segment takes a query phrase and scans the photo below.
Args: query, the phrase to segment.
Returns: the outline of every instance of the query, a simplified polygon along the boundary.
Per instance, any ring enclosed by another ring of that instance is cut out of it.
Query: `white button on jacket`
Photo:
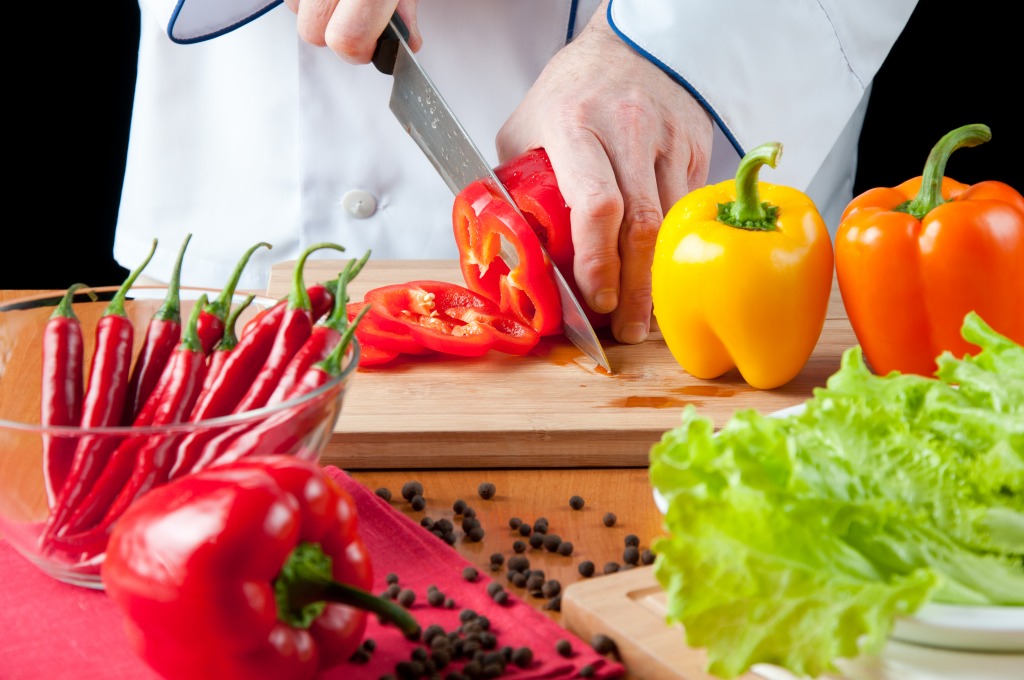
[[[387,108],[392,79],[372,67],[347,64],[328,49],[311,46],[298,38],[293,12],[268,0],[140,0],[141,24],[137,83],[114,251],[117,262],[131,270],[144,260],[155,236],[161,243],[145,274],[168,280],[184,235],[193,232],[182,275],[182,284],[221,287],[243,251],[261,240],[274,244],[272,249],[257,249],[238,287],[264,289],[272,262],[296,258],[305,246],[322,241],[340,242],[354,258],[372,248],[373,258],[457,258],[451,222],[453,195]],[[710,183],[731,177],[743,152],[765,141],[782,141],[786,153],[778,168],[762,171],[762,180],[795,186],[811,194],[833,232],[852,191],[858,140],[871,81],[913,10],[913,0],[786,0],[611,0],[607,18],[622,38],[691,91],[717,122]],[[417,56],[492,166],[498,164],[493,139],[552,55],[591,18],[599,0],[424,0],[417,8],[424,44]],[[339,257],[327,249],[311,257]]]

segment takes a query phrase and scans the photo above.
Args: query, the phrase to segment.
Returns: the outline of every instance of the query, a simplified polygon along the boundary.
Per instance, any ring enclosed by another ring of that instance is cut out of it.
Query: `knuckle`
[[[659,206],[648,200],[643,200],[632,205],[624,217],[620,238],[624,247],[645,252],[649,250],[653,250],[663,218],[663,214]]]

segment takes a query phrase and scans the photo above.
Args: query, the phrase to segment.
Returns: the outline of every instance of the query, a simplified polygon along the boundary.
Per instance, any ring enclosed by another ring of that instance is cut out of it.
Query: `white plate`
[[[890,638],[903,642],[952,650],[962,650],[979,652],[1024,653],[1024,607],[974,606],[927,603],[912,616],[897,618]],[[802,403],[772,413],[767,416],[781,418],[802,413],[806,405]],[[664,514],[667,510],[667,502],[657,489],[653,489],[654,499],[657,507]]]

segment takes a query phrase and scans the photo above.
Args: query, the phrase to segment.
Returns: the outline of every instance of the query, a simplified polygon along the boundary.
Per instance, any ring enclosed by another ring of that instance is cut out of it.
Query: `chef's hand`
[[[383,32],[396,8],[410,32],[407,42],[414,53],[420,49],[422,41],[416,20],[416,11],[418,0],[284,0],[285,4],[297,15],[297,28],[300,38],[313,45],[328,47],[345,61],[355,64],[366,64],[370,62],[375,49],[377,40]]]
[[[665,212],[684,194],[707,183],[714,125],[708,113],[684,88],[622,41],[608,26],[604,1],[582,33],[553,57],[516,110],[500,130],[495,141],[500,162],[533,148],[546,148],[563,195],[571,209],[571,227],[575,251],[574,274],[586,303],[597,312],[611,312],[611,329],[618,342],[639,343],[647,338],[652,314],[651,273],[656,236]]]

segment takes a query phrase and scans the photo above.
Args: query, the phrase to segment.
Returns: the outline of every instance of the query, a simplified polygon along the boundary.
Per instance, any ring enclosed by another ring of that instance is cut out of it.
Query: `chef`
[[[182,284],[221,288],[244,250],[263,240],[274,246],[256,250],[239,283],[239,289],[265,289],[272,263],[293,259],[309,244],[333,240],[355,257],[370,249],[374,259],[456,258],[451,191],[387,108],[393,79],[368,65],[376,42],[396,7],[407,23],[416,57],[492,166],[535,146],[546,148],[572,215],[576,278],[585,302],[599,312],[612,312],[611,331],[620,343],[645,341],[651,324],[650,269],[656,232],[666,210],[689,189],[730,178],[744,152],[766,141],[781,141],[785,150],[777,168],[762,171],[762,181],[793,186],[811,195],[833,233],[852,194],[857,146],[873,78],[910,16],[914,0],[792,0],[783,4],[751,0],[327,0],[140,0],[141,28],[136,89],[114,250],[119,265],[132,270],[147,257],[154,237],[161,243],[144,274],[166,282],[186,233],[194,234],[184,261]],[[312,257],[339,257],[327,249]]]

